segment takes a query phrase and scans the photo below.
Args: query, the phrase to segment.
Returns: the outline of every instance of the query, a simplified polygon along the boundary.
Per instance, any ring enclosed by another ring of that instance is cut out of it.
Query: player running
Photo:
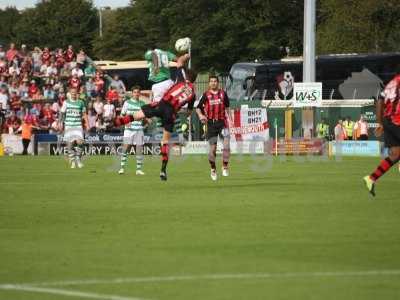
[[[143,146],[144,142],[143,121],[134,121],[130,123],[125,125],[123,141],[123,152],[121,156],[121,160],[119,174],[124,174],[127,161],[127,155],[128,149],[130,149],[132,145],[136,145],[136,175],[146,175],[142,170],[143,164]],[[141,106],[145,105],[144,101],[140,100],[140,87],[136,86],[132,88],[132,97],[125,101],[122,108],[121,112],[121,116],[132,115],[136,112],[140,111]]]
[[[369,192],[375,197],[375,185],[376,181],[390,169],[394,165],[400,160],[400,89],[400,75],[396,75],[387,85],[384,90],[381,97],[378,99],[376,107],[376,113],[378,125],[375,132],[378,137],[384,134],[384,138],[385,146],[389,148],[389,156],[382,160],[376,170],[370,175],[364,177],[364,181]]]
[[[202,96],[197,106],[196,111],[201,122],[206,125],[207,131],[207,139],[209,142],[209,161],[211,168],[210,176],[213,181],[217,181],[216,160],[216,154],[218,138],[219,136],[223,141],[223,150],[222,155],[223,161],[222,176],[229,176],[229,171],[228,167],[230,154],[230,139],[227,116],[229,116],[229,100],[226,92],[219,88],[219,80],[217,76],[209,76],[209,88]]]
[[[171,75],[169,67],[169,61],[176,61],[177,57],[172,52],[160,50],[155,48],[152,50],[148,50],[145,54],[145,58],[148,64],[149,72],[149,81],[153,82],[152,89],[152,102],[159,102],[162,98],[165,93],[174,83],[171,79]]]
[[[163,135],[161,143],[161,147],[162,165],[160,175],[161,180],[166,181],[167,179],[167,174],[166,170],[169,157],[169,142],[174,126],[174,122],[177,113],[184,105],[188,104],[188,115],[190,115],[194,105],[195,97],[195,88],[193,83],[196,78],[196,74],[190,70],[185,71],[184,67],[190,56],[186,54],[178,58],[177,63],[178,70],[177,73],[177,82],[169,89],[158,103],[156,102],[142,106],[140,110],[133,115],[129,115],[124,117],[119,117],[115,119],[115,125],[118,126],[129,123],[133,121],[139,121],[148,118],[157,117],[161,119],[163,130]]]
[[[83,130],[83,126],[88,126],[89,123],[84,102],[78,98],[77,90],[73,88],[69,92],[69,96],[64,102],[61,108],[60,112],[59,127],[61,132],[64,132],[63,136],[64,140],[67,144],[68,154],[70,166],[72,168],[82,168],[83,166],[81,159],[83,151],[84,135]],[[84,124],[82,124],[82,120],[84,120]]]

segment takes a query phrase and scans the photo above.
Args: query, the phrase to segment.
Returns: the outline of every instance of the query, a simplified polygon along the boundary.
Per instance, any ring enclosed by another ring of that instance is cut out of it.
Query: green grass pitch
[[[351,158],[306,161],[294,158],[268,160],[262,157],[234,156],[231,163],[231,177],[210,181],[207,156],[193,156],[182,158],[172,158],[169,165],[168,182],[161,182],[158,177],[160,161],[158,157],[145,159],[144,170],[147,176],[137,177],[134,173],[134,160],[129,156],[128,171],[124,176],[117,175],[118,161],[111,157],[93,157],[86,159],[84,169],[69,170],[64,159],[55,157],[0,157],[0,300],[104,299],[127,300],[180,300],[331,299],[400,299],[400,175],[396,165],[377,185],[377,198],[371,198],[362,184],[362,177],[372,171],[379,162],[379,158]]]

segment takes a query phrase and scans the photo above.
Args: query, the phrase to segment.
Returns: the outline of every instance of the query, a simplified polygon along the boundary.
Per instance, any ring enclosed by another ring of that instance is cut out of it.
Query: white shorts
[[[65,128],[63,138],[64,142],[68,142],[68,143],[79,140],[84,140],[83,128]]]
[[[152,87],[153,102],[159,102],[162,98],[169,88],[171,88],[174,83],[171,79],[167,79],[169,80],[161,81],[163,82],[153,84]]]
[[[143,145],[144,143],[144,135],[143,131],[124,130],[123,144],[130,145]]]

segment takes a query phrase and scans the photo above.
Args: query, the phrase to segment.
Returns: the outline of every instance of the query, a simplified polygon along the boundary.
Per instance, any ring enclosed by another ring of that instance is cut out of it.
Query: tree
[[[368,0],[338,1],[331,0],[320,1],[319,8],[319,21],[317,33],[317,49],[319,53],[375,52],[398,51],[400,44],[400,25],[397,20],[400,13],[400,2],[393,0],[380,0],[382,1]]]
[[[18,21],[21,15],[20,14],[18,10],[14,7],[6,7],[4,10],[0,9],[0,44],[4,44],[2,45],[8,44],[15,41],[16,39],[16,32],[15,34],[14,26]]]
[[[33,8],[25,10],[15,27],[17,41],[27,44],[31,47],[36,46],[44,47],[47,46],[52,48],[65,47],[70,44],[78,48],[82,48],[91,53],[93,37],[97,33],[98,27],[98,22],[97,11],[95,10],[91,1],[81,0],[50,0],[40,2]]]

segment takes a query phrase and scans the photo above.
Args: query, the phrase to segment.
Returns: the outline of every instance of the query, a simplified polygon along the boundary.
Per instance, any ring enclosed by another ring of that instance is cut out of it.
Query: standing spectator
[[[8,109],[9,96],[6,88],[4,87],[0,87],[0,102],[2,105],[3,109]]]
[[[65,59],[66,63],[70,64],[75,58],[75,54],[73,48],[73,46],[71,45],[69,45],[65,53]]]
[[[354,123],[351,119],[348,115],[342,125],[346,132],[346,140],[353,140]]]
[[[86,55],[83,49],[80,49],[79,53],[77,54],[76,59],[77,67],[81,69],[82,71],[84,68],[84,67],[86,59]]]
[[[96,130],[96,124],[97,116],[96,112],[93,108],[89,108],[91,109],[88,109],[88,128],[89,132],[94,133]]]
[[[94,110],[95,110],[97,115],[102,115],[104,110],[103,107],[104,109],[104,103],[103,105],[102,98],[99,96],[97,96],[95,101],[93,105]]]
[[[3,104],[1,102],[0,104],[0,136],[3,131],[3,127],[5,123],[6,118],[7,110],[3,108]]]
[[[28,148],[31,140],[32,134],[33,129],[40,129],[38,128],[32,124],[32,118],[29,116],[27,116],[24,121],[19,130],[21,133],[23,148],[22,156],[23,155],[27,155],[28,153]]]
[[[15,134],[17,133],[21,123],[20,124],[20,120],[12,113],[10,117],[6,120],[5,126],[6,128],[6,132],[9,134]]]
[[[110,85],[110,87],[114,87],[118,94],[122,94],[121,95],[126,93],[126,89],[125,85],[122,80],[121,80],[117,74],[112,78]]]
[[[359,121],[357,121],[354,127],[355,134],[355,138],[359,140],[368,140],[368,123],[365,119],[363,115],[361,115]]]
[[[110,86],[108,91],[106,95],[106,99],[108,102],[108,100],[112,103],[117,102],[119,97],[118,91],[116,90],[114,86]]]
[[[26,57],[29,55],[29,52],[26,45],[24,44],[22,44],[21,47],[21,49],[19,53],[20,58],[24,59]]]
[[[42,52],[40,48],[38,47],[34,47],[34,50],[32,54],[33,67],[33,71],[35,75],[36,74],[40,72],[40,70],[42,63]]]
[[[342,120],[340,119],[339,119],[337,124],[334,129],[335,140],[338,141],[342,141],[346,139],[346,132],[342,124]]]
[[[47,71],[50,66],[50,61],[47,61],[43,63],[40,68],[40,76],[45,77],[49,76],[47,75]]]
[[[96,87],[93,81],[93,78],[89,77],[86,82],[85,85],[86,90],[88,98],[89,97],[95,97],[96,95]]]
[[[3,60],[6,56],[6,51],[5,53],[4,49],[2,45],[0,45],[0,60]]]
[[[16,57],[18,60],[19,55],[18,50],[16,48],[14,43],[11,43],[10,46],[9,50],[6,53],[6,58],[8,62],[12,62]]]
[[[58,49],[55,56],[55,60],[56,66],[58,69],[62,69],[64,67],[65,61],[63,50],[61,49],[62,48]]]
[[[116,116],[115,107],[111,100],[109,98],[107,101],[107,104],[105,104],[103,109],[104,109],[103,117],[104,119],[104,125],[107,127],[111,125],[113,120],[115,117]]]
[[[47,47],[45,47],[41,55],[41,58],[42,64],[47,64],[45,63],[50,62],[51,58],[51,54],[49,48]]]
[[[103,77],[102,79],[101,73],[97,72],[95,76],[94,83],[96,87],[96,96],[104,96],[104,87],[105,83]]]
[[[20,70],[20,73],[25,75],[26,74],[30,74],[32,70],[32,59],[28,56],[26,56],[22,62]]]
[[[317,138],[324,139],[328,141],[329,139],[329,125],[327,124],[325,119],[322,119],[320,123],[318,123],[316,128]]]
[[[16,114],[14,115],[20,116],[20,114],[22,110],[22,103],[19,96],[17,95],[16,91],[12,91],[10,95],[10,109]]]

